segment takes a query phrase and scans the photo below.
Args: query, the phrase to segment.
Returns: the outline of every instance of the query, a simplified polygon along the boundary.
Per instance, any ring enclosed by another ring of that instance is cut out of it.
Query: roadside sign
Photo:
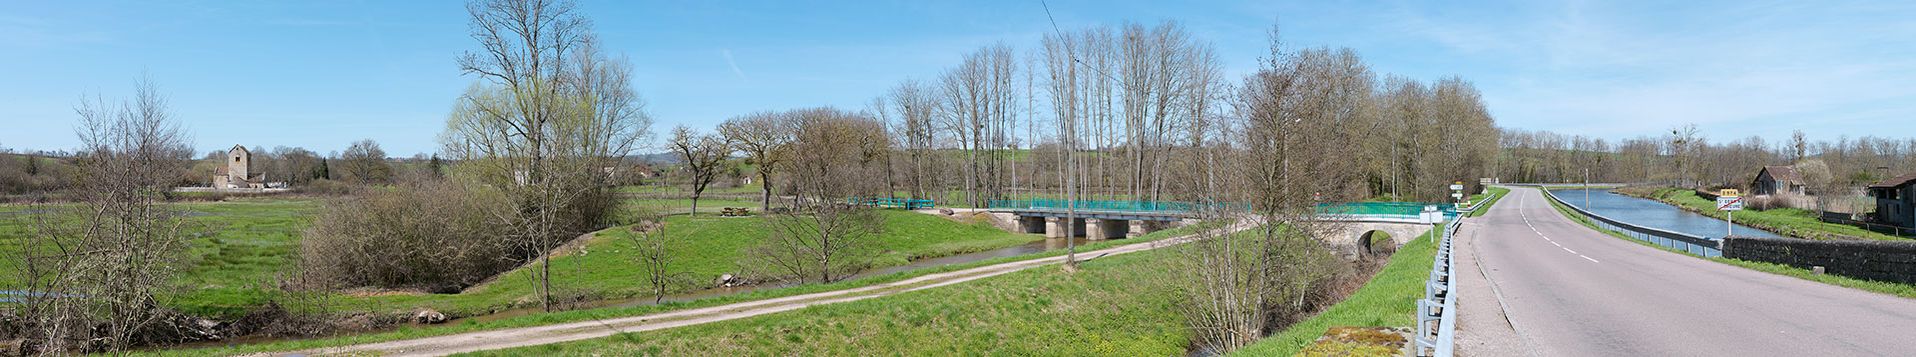
[[[1463,190],[1465,186],[1460,183],[1456,183],[1458,184],[1453,184],[1448,187],[1452,190]]]
[[[1460,199],[1464,197],[1463,196],[1462,193],[1453,193],[1450,195],[1454,198]]]
[[[1743,210],[1744,206],[1743,197],[1732,195],[1722,195],[1717,198],[1717,206],[1719,210],[1725,211],[1726,217],[1726,238],[1734,235],[1734,212]],[[1739,193],[1734,190],[1725,189],[1722,193],[1729,194],[1734,194]],[[1719,240],[1719,249],[1721,249],[1722,240]]]
[[[1736,196],[1718,196],[1716,204],[1718,210],[1725,211],[1734,211],[1743,210],[1744,204],[1742,197]]]
[[[1724,197],[1735,197],[1740,196],[1740,191],[1736,189],[1721,189],[1719,192],[1719,196]]]

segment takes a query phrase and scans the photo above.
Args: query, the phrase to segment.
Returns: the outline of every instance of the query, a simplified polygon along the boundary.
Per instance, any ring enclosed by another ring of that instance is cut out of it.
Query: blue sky
[[[1657,134],[1682,123],[1696,123],[1715,141],[1760,134],[1775,143],[1798,128],[1821,140],[1846,135],[1910,136],[1916,114],[1916,2],[1766,2],[1758,1],[1634,2],[1233,2],[1059,1],[1049,3],[1059,27],[1074,29],[1133,21],[1181,20],[1199,38],[1214,43],[1232,79],[1253,70],[1266,48],[1264,30],[1278,21],[1289,45],[1353,47],[1378,71],[1428,80],[1455,74],[1477,83],[1501,126],[1612,138]],[[458,73],[454,57],[472,48],[462,1],[29,2],[0,0],[0,146],[17,149],[75,148],[72,107],[84,93],[123,97],[143,72],[159,83],[202,152],[232,146],[303,146],[325,154],[359,139],[377,139],[394,157],[432,151],[452,101],[474,79]],[[905,78],[931,79],[972,49],[1002,41],[1028,52],[1051,27],[1037,1],[911,1],[879,2],[697,1],[649,2],[583,0],[581,9],[592,18],[608,49],[630,57],[659,133],[679,124],[708,129],[725,118],[755,111],[829,105],[856,109]]]

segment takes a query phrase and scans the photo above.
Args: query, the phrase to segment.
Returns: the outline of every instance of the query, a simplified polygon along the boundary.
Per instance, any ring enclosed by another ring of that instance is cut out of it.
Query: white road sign
[[[1717,198],[1716,204],[1719,210],[1724,211],[1736,211],[1743,210],[1744,204],[1742,197],[1736,196],[1721,196]]]

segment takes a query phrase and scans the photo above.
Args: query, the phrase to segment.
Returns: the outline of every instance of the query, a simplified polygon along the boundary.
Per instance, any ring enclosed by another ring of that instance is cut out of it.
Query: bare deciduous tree
[[[376,142],[370,139],[365,139],[352,143],[340,156],[339,173],[344,180],[363,184],[380,183],[386,183],[391,180],[393,171],[386,154]]]
[[[779,113],[762,112],[730,119],[720,124],[718,131],[731,143],[746,154],[748,160],[757,165],[757,173],[762,189],[762,202],[761,211],[769,211],[772,194],[771,176],[783,161],[784,152],[791,140],[793,132],[789,118]]]
[[[880,178],[884,173],[883,151],[888,147],[883,125],[874,119],[830,108],[794,111],[796,134],[787,171],[800,204],[789,213],[768,215],[765,219],[770,232],[767,238],[748,252],[748,257],[757,265],[784,275],[827,282],[840,280],[866,268],[872,255],[876,253],[872,240],[882,231],[883,218],[867,208],[845,202],[847,198],[872,197],[885,186]]]
[[[49,213],[34,215],[30,238],[18,245],[20,256],[17,273],[25,298],[20,306],[34,333],[28,342],[40,352],[57,354],[74,351],[117,352],[137,343],[143,330],[156,326],[166,313],[157,300],[174,289],[171,279],[181,270],[189,230],[181,212],[163,203],[162,195],[184,170],[192,153],[188,139],[168,110],[166,101],[152,82],[141,80],[133,98],[117,104],[99,98],[83,102],[75,109],[80,117],[79,136],[85,148],[79,156],[72,195],[79,203],[72,206],[38,208]]]
[[[1370,95],[1369,72],[1351,58],[1329,50],[1284,51],[1273,28],[1271,52],[1259,71],[1246,77],[1232,104],[1236,116],[1230,120],[1229,140],[1238,148],[1229,152],[1229,188],[1214,194],[1225,202],[1247,202],[1247,217],[1257,228],[1238,236],[1218,233],[1187,248],[1182,270],[1188,300],[1181,305],[1201,347],[1222,353],[1263,338],[1272,328],[1288,325],[1297,314],[1313,308],[1311,298],[1325,280],[1343,271],[1320,242],[1339,227],[1314,219],[1320,203],[1350,200],[1350,185],[1361,173],[1348,162],[1356,155],[1345,143],[1353,141],[1358,114]]]
[[[732,150],[731,145],[723,136],[695,134],[689,127],[679,126],[673,130],[673,136],[668,144],[671,150],[681,158],[692,190],[692,215],[696,216],[698,202],[705,190],[715,181]]]
[[[643,270],[647,272],[647,283],[654,293],[656,303],[661,303],[670,289],[683,280],[683,274],[674,273],[672,269],[673,256],[670,249],[671,239],[662,216],[654,214],[642,214],[639,222],[632,227],[632,234],[628,236],[634,245],[636,251],[635,258]]]
[[[895,126],[903,130],[894,132],[903,137],[899,142],[903,143],[910,161],[908,178],[911,198],[929,198],[930,186],[935,188],[938,176],[930,165],[934,136],[933,119],[940,104],[939,97],[934,95],[919,82],[912,80],[907,80],[892,89],[888,95],[901,124]]]
[[[576,4],[566,0],[478,0],[467,5],[472,37],[480,43],[481,51],[467,53],[458,60],[461,71],[481,79],[461,97],[442,137],[444,152],[492,185],[503,188],[515,206],[514,215],[501,218],[513,223],[512,237],[541,265],[533,281],[547,310],[552,308],[549,249],[605,224],[613,199],[607,187],[611,170],[648,136],[651,121],[637,92],[631,88],[630,63],[601,53],[588,19],[576,12]]]

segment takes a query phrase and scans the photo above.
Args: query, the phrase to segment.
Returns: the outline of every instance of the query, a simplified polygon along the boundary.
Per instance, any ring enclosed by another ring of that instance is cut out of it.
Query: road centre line
[[[1525,224],[1539,236],[1544,238],[1548,242],[1569,253],[1590,261],[1594,263],[1600,263],[1600,261],[1585,255],[1579,253],[1555,241],[1551,238],[1541,232],[1528,218],[1527,212],[1522,209],[1522,204],[1527,200],[1519,199],[1519,212]]]

